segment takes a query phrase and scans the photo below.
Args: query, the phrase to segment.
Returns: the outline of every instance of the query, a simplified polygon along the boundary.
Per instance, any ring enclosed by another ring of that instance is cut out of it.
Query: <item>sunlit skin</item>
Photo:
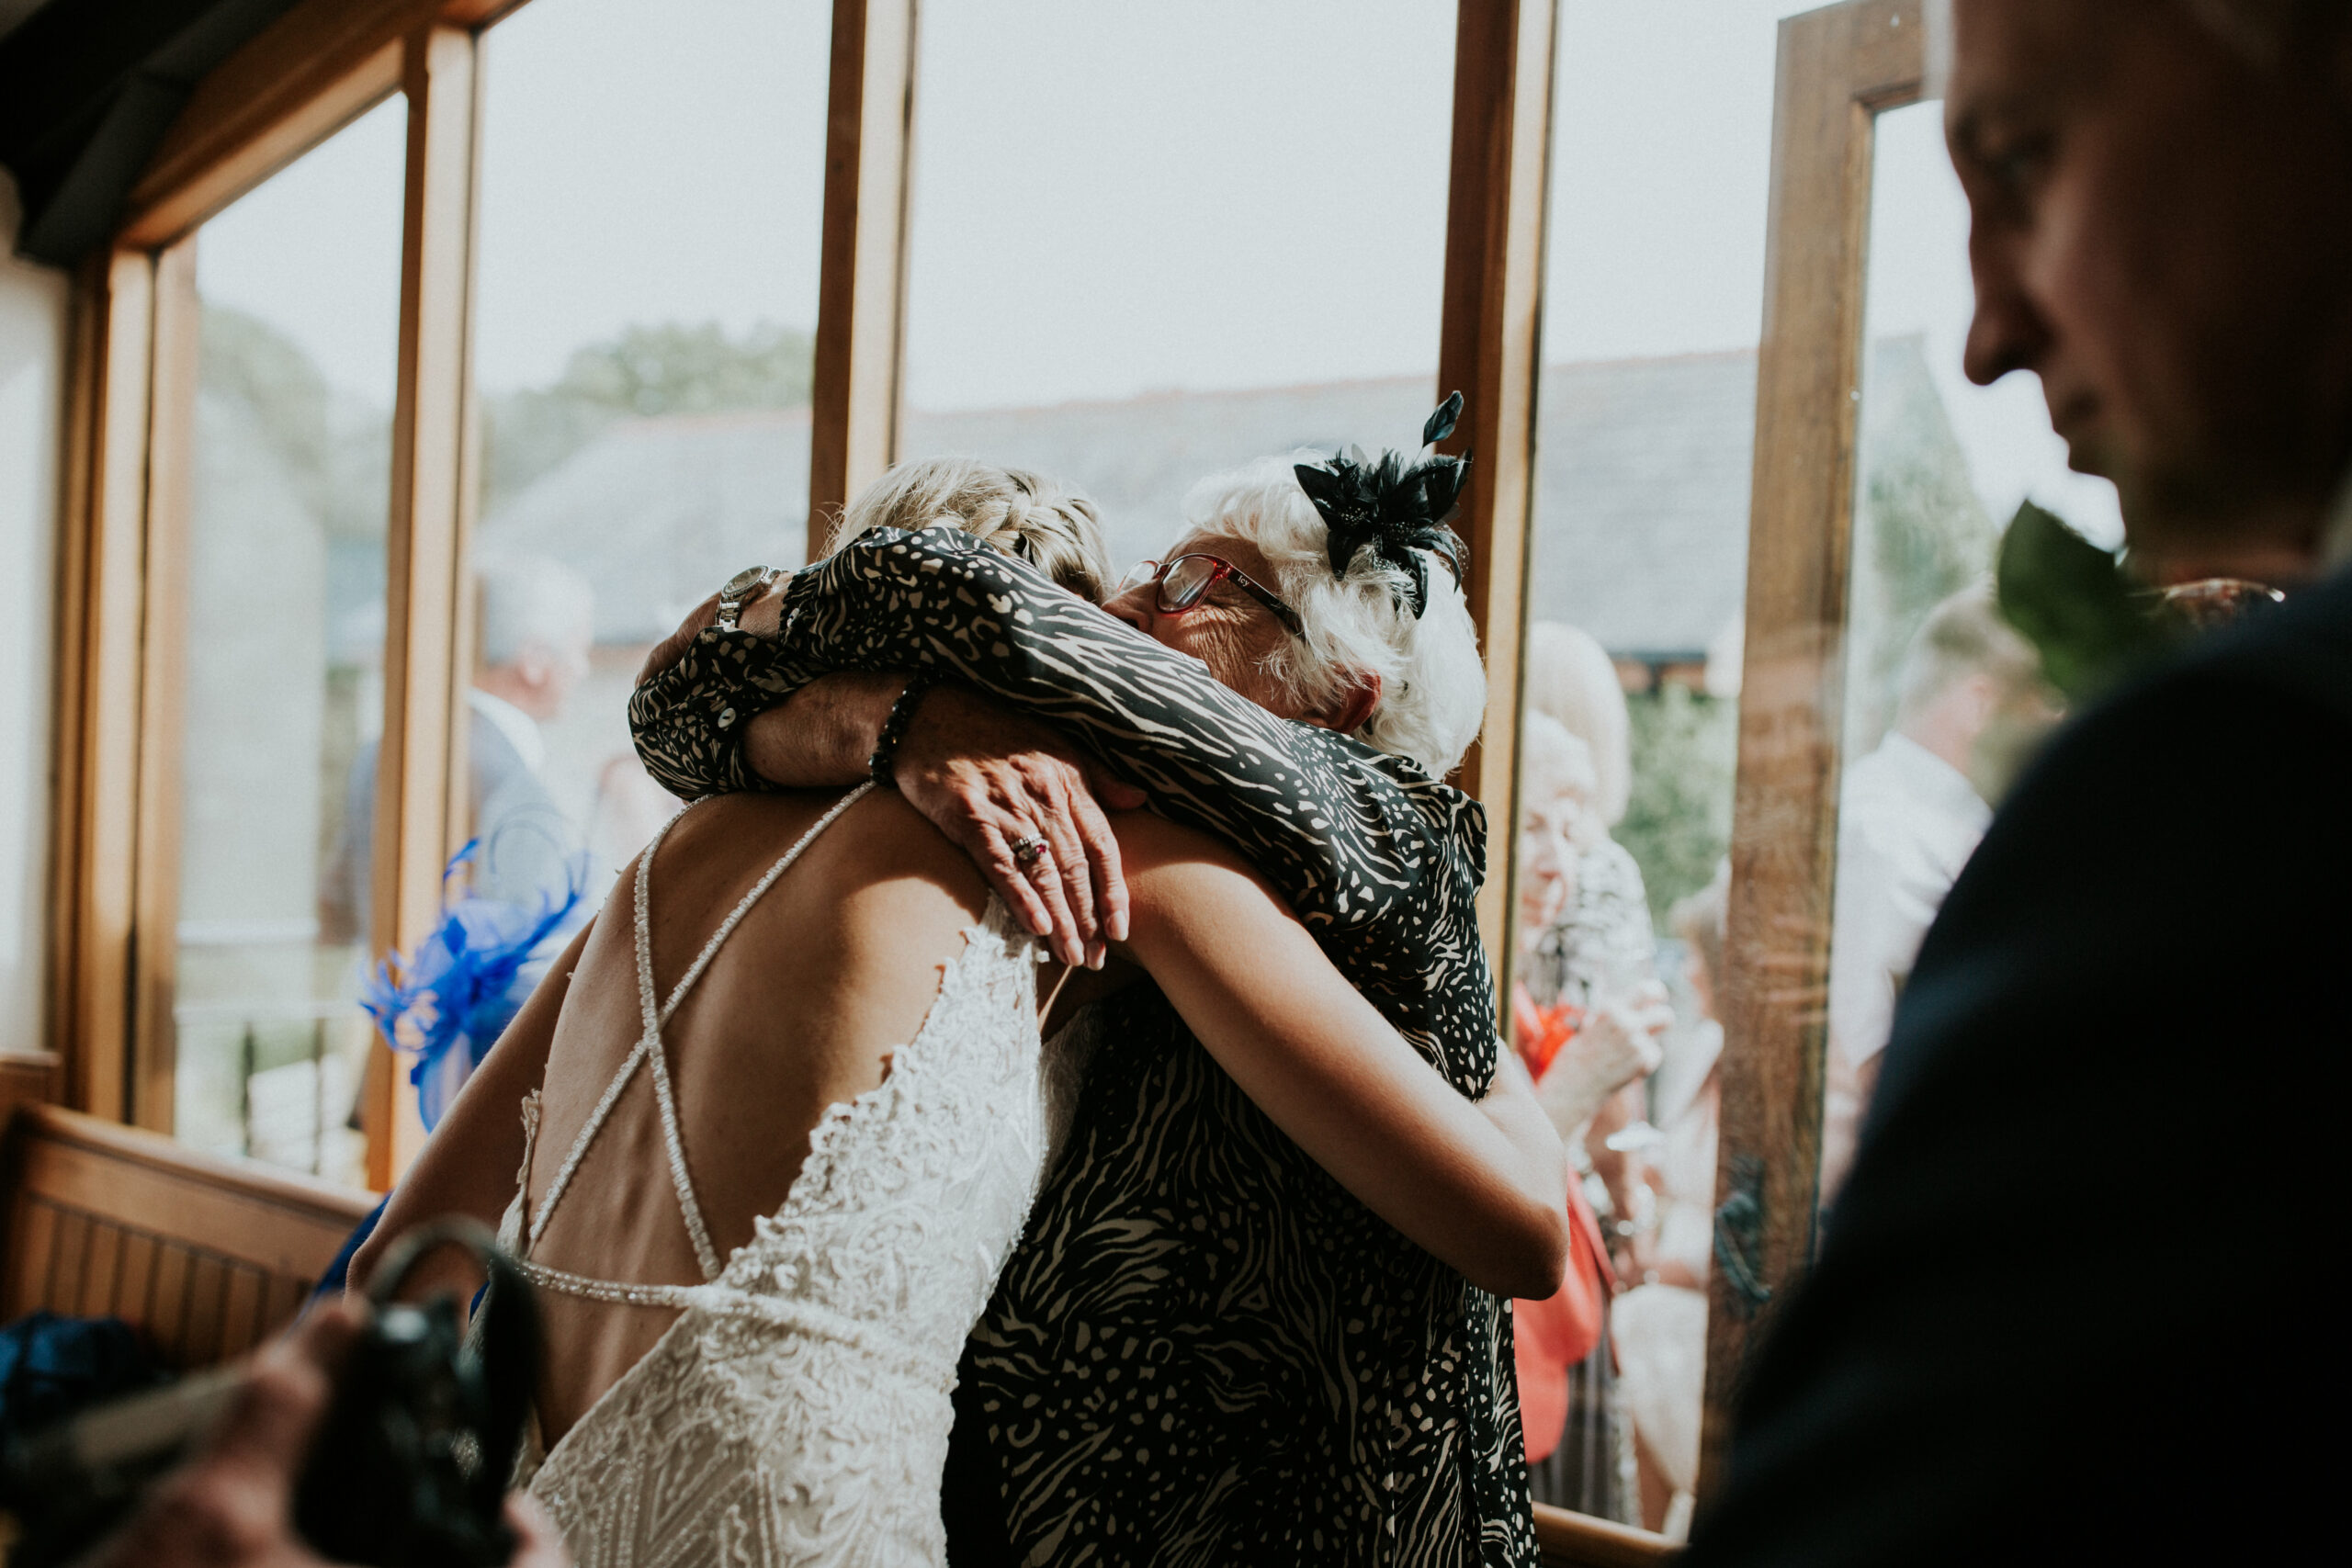
[[[1947,139],[1973,213],[1970,253],[1978,302],[1964,356],[1968,376],[1984,385],[2020,368],[2037,374],[2073,467],[2118,483],[2135,565],[2157,582],[2227,574],[2288,583],[2312,573],[2319,528],[2352,453],[2352,45],[2267,68],[2222,46],[2180,5],[2142,0],[1956,0],[1954,65],[1947,98]]]

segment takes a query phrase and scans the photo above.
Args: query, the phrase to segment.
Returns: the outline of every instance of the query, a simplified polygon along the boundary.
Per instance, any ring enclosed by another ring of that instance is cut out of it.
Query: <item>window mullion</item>
[[[1740,1379],[1753,1346],[1812,1260],[1821,1154],[1828,966],[1837,852],[1846,615],[1853,516],[1873,113],[1917,98],[1926,63],[1918,0],[1849,0],[1781,23],[1768,229],[1764,333],[1759,345],[1739,739],[1727,910],[1715,1253],[1710,1290],[1706,1384],[1698,1493],[1702,1507],[1723,1482]]]
[[[130,1065],[125,1119],[166,1134],[174,1129],[176,1061],[175,1019],[181,851],[181,764],[185,723],[188,529],[193,498],[201,308],[197,290],[197,241],[193,234],[158,254],[154,265],[141,635],[134,907],[137,941],[130,958]]]
[[[477,38],[464,28],[431,26],[412,34],[404,45],[403,86],[410,107],[390,510],[384,732],[379,757],[369,942],[372,951],[413,950],[439,918],[442,872],[453,830],[450,780],[460,762],[452,747],[463,676],[458,665],[466,406],[467,334],[478,119]],[[363,1104],[370,1184],[389,1188],[413,1158],[424,1139],[412,1089],[389,1053],[371,1052]]]
[[[1486,723],[1456,781],[1486,804],[1490,828],[1489,874],[1480,893],[1480,928],[1495,964],[1501,997],[1509,995],[1510,864],[1517,810],[1517,741],[1525,580],[1532,502],[1553,61],[1557,0],[1462,0],[1459,11],[1439,396],[1460,389],[1467,407],[1447,450],[1475,453],[1476,458],[1456,525],[1469,548],[1468,603],[1485,656],[1488,684]]]
[[[918,0],[834,0],[820,298],[812,376],[812,433],[808,551],[812,561],[824,553],[833,524],[851,497],[883,473],[896,458],[901,403],[910,185],[911,178]]]
[[[134,908],[148,427],[153,345],[155,262],[148,252],[120,248],[92,268],[87,287],[96,295],[82,373],[90,378],[88,443],[79,457],[86,487],[74,511],[76,627],[65,648],[72,672],[70,767],[60,781],[60,882],[71,953],[59,970],[68,1103],[97,1116],[120,1120],[129,1108],[130,964]]]

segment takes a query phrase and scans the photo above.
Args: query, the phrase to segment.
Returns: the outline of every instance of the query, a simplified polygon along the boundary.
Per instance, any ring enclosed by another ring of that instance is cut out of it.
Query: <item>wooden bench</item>
[[[177,1371],[209,1366],[248,1351],[293,1317],[350,1231],[374,1207],[375,1195],[252,1162],[201,1155],[162,1136],[50,1106],[19,1106],[7,1124],[0,1161],[0,1322],[45,1308],[66,1315],[119,1315],[137,1327],[160,1362]]]

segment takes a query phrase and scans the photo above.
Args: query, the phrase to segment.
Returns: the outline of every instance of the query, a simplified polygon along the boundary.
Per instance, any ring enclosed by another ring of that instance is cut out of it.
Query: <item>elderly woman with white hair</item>
[[[1576,895],[1564,908],[1525,973],[1539,998],[1589,1007],[1654,977],[1655,940],[1642,874],[1635,861],[1609,832],[1626,814],[1631,794],[1630,713],[1612,661],[1590,633],[1561,622],[1538,622],[1530,626],[1524,672],[1529,722],[1548,718],[1587,750],[1592,781],[1577,801]]]
[[[1490,972],[1476,924],[1487,825],[1477,803],[1443,782],[1478,729],[1486,688],[1446,519],[1464,475],[1456,459],[1349,454],[1313,464],[1263,461],[1196,490],[1184,535],[1101,609],[944,530],[873,534],[733,612],[742,630],[687,628],[658,655],[631,707],[647,765],[681,793],[844,781],[872,759],[1067,958],[1096,960],[1123,922],[1115,852],[1091,798],[1118,782],[1160,814],[1230,842],[1281,892],[1343,974],[1464,1096],[1482,1097],[1500,1072]],[[1532,1564],[1536,1559],[1503,1303],[1407,1240],[1342,1190],[1249,1102],[1152,987],[1137,984],[1098,1006],[1095,1051],[1069,1137],[961,1366],[945,1504],[953,1562],[1266,1562]],[[1451,431],[1453,401],[1424,428],[1425,445]]]

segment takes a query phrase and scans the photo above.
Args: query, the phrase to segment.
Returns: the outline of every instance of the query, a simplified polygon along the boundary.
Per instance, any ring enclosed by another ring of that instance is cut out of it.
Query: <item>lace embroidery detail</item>
[[[1020,1233],[1040,1179],[1050,1125],[1068,1120],[1071,1074],[1043,1070],[1035,1004],[1037,942],[996,898],[944,970],[930,1013],[879,1086],[823,1113],[786,1201],[701,1285],[639,1285],[589,1279],[526,1261],[541,1283],[594,1299],[680,1307],[679,1318],[543,1457],[533,1451],[519,1472],[558,1521],[581,1568],[642,1568],[713,1562],[891,1568],[945,1562],[938,1504],[957,1359]],[[520,1190],[501,1233],[521,1236],[524,1201]],[[537,1115],[526,1102],[526,1190]]]

